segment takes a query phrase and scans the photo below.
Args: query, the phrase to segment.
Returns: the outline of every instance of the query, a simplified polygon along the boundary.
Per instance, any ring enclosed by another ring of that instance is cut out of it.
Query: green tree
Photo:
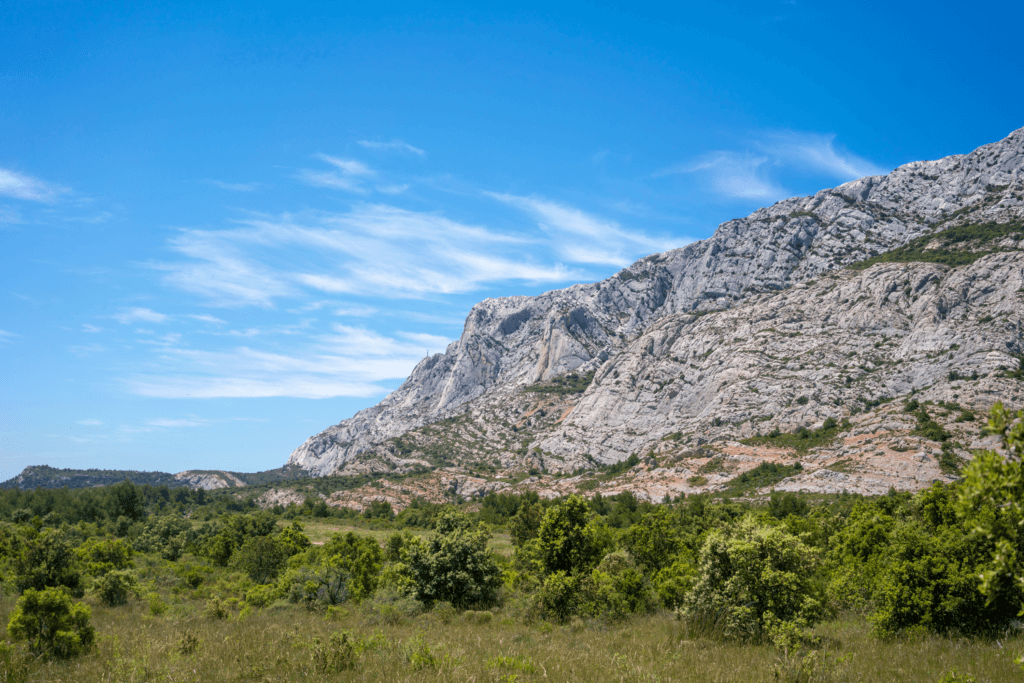
[[[133,548],[123,540],[119,539],[108,538],[106,539],[90,539],[75,550],[76,555],[85,568],[86,573],[93,576],[100,576],[112,570],[124,570],[135,566],[132,560]]]
[[[482,524],[474,528],[466,516],[450,510],[440,514],[436,520],[434,533],[425,544],[412,544],[408,553],[408,565],[417,587],[417,598],[427,604],[437,601],[447,601],[457,608],[464,608],[474,605],[487,605],[493,603],[500,583],[500,570],[487,546],[491,535]]]
[[[571,495],[565,501],[550,508],[546,511],[538,531],[539,548],[546,573],[561,571],[568,573],[589,572],[600,560],[611,544],[611,534],[591,517],[586,501],[577,495]]]
[[[91,612],[88,606],[74,602],[63,588],[47,588],[38,591],[29,587],[17,603],[8,624],[8,632],[13,639],[28,640],[30,651],[38,655],[68,658],[81,654],[91,647],[95,638],[95,632],[90,623]]]
[[[285,545],[272,537],[262,536],[248,539],[234,555],[234,561],[237,567],[247,574],[256,584],[265,584],[275,579],[287,561],[288,553]]]
[[[701,549],[699,559],[699,577],[684,601],[683,612],[688,619],[716,624],[726,637],[755,641],[769,635],[772,630],[785,623],[801,627],[810,626],[825,615],[824,600],[814,580],[819,561],[817,552],[781,527],[763,525],[752,517],[746,517],[733,528],[710,532]]]
[[[51,587],[63,587],[76,597],[80,597],[83,593],[81,574],[77,566],[76,557],[72,544],[63,531],[48,529],[35,538],[25,540],[20,550],[13,559],[14,581],[18,590],[23,592],[29,589],[41,590]]]
[[[998,402],[991,409],[988,430],[1002,437],[1002,454],[991,451],[978,453],[965,471],[958,507],[993,544],[992,566],[982,573],[981,588],[991,601],[1008,592],[1008,584],[1015,584],[1018,594],[1024,592],[1024,462],[1024,411],[1018,411],[1015,416]],[[1024,616],[1024,603],[1019,613]]]
[[[115,515],[122,515],[134,521],[142,519],[145,515],[145,502],[140,492],[129,479],[110,488],[110,494],[114,502]]]
[[[509,529],[512,540],[516,547],[521,547],[528,541],[537,537],[543,513],[541,506],[535,503],[522,505],[509,521]]]
[[[294,555],[311,547],[311,541],[306,535],[302,533],[302,526],[297,522],[293,522],[291,526],[282,530],[277,537],[278,541],[284,546],[289,556]]]
[[[671,518],[669,511],[663,507],[651,513],[644,514],[637,523],[630,527],[623,535],[620,542],[629,552],[639,565],[649,574],[653,574],[672,563],[681,546],[677,527]]]
[[[384,552],[374,539],[349,532],[343,535],[337,533],[323,546],[321,555],[335,565],[345,570],[349,576],[348,592],[351,598],[357,602],[374,595],[384,561]]]
[[[127,569],[120,570],[116,569],[105,572],[94,581],[93,589],[104,605],[111,607],[121,606],[127,604],[131,595],[138,592],[138,581],[133,570]]]

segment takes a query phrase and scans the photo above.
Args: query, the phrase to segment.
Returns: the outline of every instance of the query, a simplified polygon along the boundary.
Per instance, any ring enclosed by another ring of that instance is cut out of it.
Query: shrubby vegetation
[[[355,612],[376,626],[395,627],[425,619],[444,624],[539,624],[544,628],[611,628],[624,620],[669,619],[685,638],[776,645],[784,655],[776,670],[799,681],[840,665],[818,653],[822,625],[839,615],[864,621],[878,644],[922,637],[1003,638],[1012,633],[1024,603],[1024,476],[1021,471],[1024,431],[1020,418],[996,406],[988,429],[1004,437],[1003,454],[979,454],[956,486],[937,484],[916,494],[894,492],[872,499],[845,494],[812,499],[792,493],[775,493],[760,504],[725,498],[772,482],[790,470],[762,466],[716,500],[704,494],[653,505],[629,493],[545,500],[535,495],[491,494],[475,505],[441,505],[419,501],[395,516],[389,508],[367,516],[324,514],[317,501],[264,511],[237,497],[124,484],[85,491],[0,491],[0,578],[9,597],[7,635],[33,657],[54,662],[93,652],[97,641],[90,609],[118,611],[141,618],[215,624],[292,612],[335,621]],[[324,676],[354,668],[373,653],[392,647],[385,637],[335,633],[309,645],[311,672]],[[456,663],[418,636],[401,647],[403,661],[415,671],[437,671]],[[346,519],[348,530],[312,544],[307,527]],[[0,646],[0,670],[37,666],[17,656],[17,645]],[[191,630],[171,649],[192,658],[204,647]],[[515,659],[500,659],[493,676],[527,676]],[[511,552],[499,555],[490,547],[495,533],[511,540]],[[929,428],[925,406],[908,404],[923,430]],[[826,437],[843,426],[830,424],[811,438]],[[618,662],[615,669],[625,678],[629,663]]]

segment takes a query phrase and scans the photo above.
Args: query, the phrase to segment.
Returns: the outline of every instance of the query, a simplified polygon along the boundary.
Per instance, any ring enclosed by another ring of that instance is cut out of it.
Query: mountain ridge
[[[829,272],[874,257],[943,228],[976,220],[1007,221],[1022,216],[1022,167],[1024,163],[1024,129],[967,154],[905,164],[887,175],[863,178],[804,197],[791,198],[720,225],[710,238],[661,254],[649,255],[601,282],[575,285],[532,297],[488,298],[472,308],[459,339],[443,352],[422,360],[403,384],[380,403],[309,438],[291,454],[287,462],[316,476],[344,471],[349,462],[367,455],[389,440],[428,424],[464,413],[468,404],[508,387],[520,388],[571,373],[595,372],[666,316],[690,312],[703,313],[728,309],[753,296],[781,291]],[[400,468],[412,465],[392,455],[389,465]]]

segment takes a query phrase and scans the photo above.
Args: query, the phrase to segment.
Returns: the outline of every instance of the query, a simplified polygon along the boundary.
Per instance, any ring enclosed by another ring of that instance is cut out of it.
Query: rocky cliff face
[[[1009,233],[974,248],[1005,250],[958,267],[929,264],[880,264],[861,272],[842,268],[960,225],[1021,220],[1024,211],[1024,135],[1024,129],[969,154],[904,165],[888,175],[865,178],[807,197],[790,199],[721,225],[711,238],[667,253],[646,257],[607,280],[532,296],[485,300],[472,309],[459,340],[418,365],[404,384],[380,403],[308,439],[287,462],[315,474],[415,467],[463,457],[498,468],[530,467],[569,470],[589,464],[619,460],[668,434],[690,432],[688,439],[712,438],[725,427],[735,435],[816,420],[865,399],[868,403],[932,385],[951,372],[994,373],[1013,364],[1012,353],[1020,353],[1020,294],[1012,289],[1020,271],[1020,242]],[[523,392],[536,383],[594,371],[594,381],[584,394]],[[442,454],[425,425],[441,424],[466,433]],[[458,444],[476,443],[474,456]],[[539,395],[546,399],[545,408],[532,407]]]

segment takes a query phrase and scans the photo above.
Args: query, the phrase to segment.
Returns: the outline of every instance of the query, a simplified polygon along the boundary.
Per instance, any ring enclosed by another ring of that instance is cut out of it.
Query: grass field
[[[351,532],[364,536],[368,536],[373,538],[383,545],[387,537],[395,533],[395,529],[376,529],[348,524],[334,520],[326,521],[310,521],[302,520],[303,532],[314,544],[322,544],[331,538],[334,534]],[[513,549],[511,538],[507,532],[494,532],[489,547],[497,553],[506,557],[511,557]],[[413,529],[408,533],[425,538],[431,535],[429,530]],[[277,523],[282,528],[288,526],[289,522],[282,520]]]
[[[641,617],[613,626],[597,622],[558,627],[543,621],[529,626],[497,609],[486,624],[479,614],[443,619],[432,612],[388,624],[355,606],[326,617],[291,605],[279,605],[244,616],[214,621],[201,616],[201,604],[182,602],[160,617],[151,616],[143,602],[116,609],[93,608],[99,643],[92,653],[71,662],[31,663],[29,680],[58,682],[225,681],[490,681],[508,683],[533,681],[662,683],[689,681],[733,681],[741,683],[782,680],[839,681],[935,681],[951,670],[974,675],[978,681],[1021,681],[1024,673],[1012,660],[1024,647],[1019,636],[1000,641],[946,639],[933,636],[884,644],[871,638],[864,620],[851,616],[822,625],[818,630],[833,646],[812,656],[817,665],[815,678],[796,678],[798,656],[787,662],[773,647],[726,644],[688,638],[683,624],[668,615]],[[347,630],[355,644],[347,670],[325,671],[333,662],[322,652],[331,635]],[[4,623],[14,602],[8,598],[2,605]]]

